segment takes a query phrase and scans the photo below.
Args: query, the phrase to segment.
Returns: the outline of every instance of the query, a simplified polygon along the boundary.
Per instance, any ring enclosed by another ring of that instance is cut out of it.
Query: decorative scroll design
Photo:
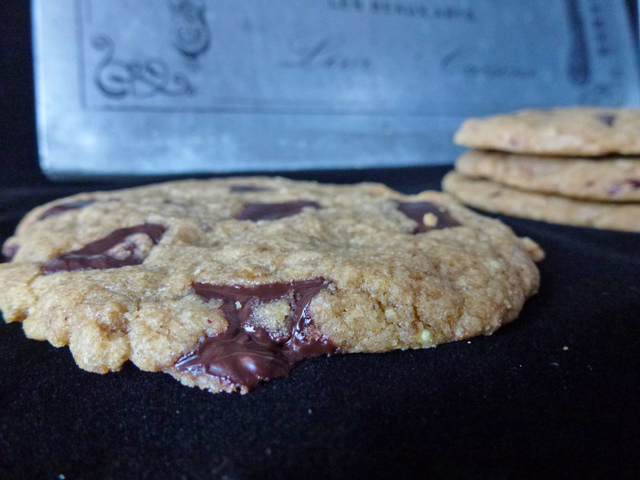
[[[192,95],[196,92],[195,88],[186,76],[179,73],[172,73],[168,64],[161,59],[150,59],[142,61],[136,60],[126,62],[115,58],[115,46],[113,40],[105,34],[94,38],[91,45],[97,50],[104,52],[104,59],[97,65],[94,76],[95,83],[100,92],[110,98],[124,98],[128,97],[141,98],[147,98],[159,95],[175,96]]]
[[[194,60],[207,51],[210,45],[211,37],[211,32],[206,17],[206,6],[203,0],[169,0],[169,4],[171,15],[171,39],[173,44],[180,53],[189,59]]]

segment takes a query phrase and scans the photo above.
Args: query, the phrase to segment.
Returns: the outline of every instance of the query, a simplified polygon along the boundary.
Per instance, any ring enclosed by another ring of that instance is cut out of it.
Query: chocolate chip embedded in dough
[[[230,187],[230,191],[234,193],[239,193],[258,192],[271,191],[272,189],[266,187],[262,187],[251,185],[234,185]]]
[[[610,196],[614,196],[623,191],[624,185],[628,185],[635,190],[640,189],[640,180],[636,179],[628,179],[621,182],[610,185],[608,189],[607,188],[607,192]]]
[[[330,340],[318,335],[308,336],[308,327],[312,322],[308,309],[311,300],[330,283],[323,278],[316,278],[308,280],[266,284],[253,286],[194,284],[195,293],[207,300],[215,299],[222,300],[221,309],[228,322],[228,328],[224,333],[207,338],[198,345],[194,351],[182,357],[175,365],[177,370],[190,372],[194,374],[206,374],[228,379],[237,384],[250,388],[254,387],[262,381],[286,375],[295,364],[306,358],[335,353],[339,350]],[[283,339],[275,339],[262,327],[250,324],[249,320],[254,308],[259,304],[272,302],[289,297],[292,314],[288,337]]]
[[[137,234],[144,234],[148,236],[154,245],[160,241],[166,229],[163,225],[155,224],[143,224],[137,226],[115,230],[108,236],[90,243],[78,250],[61,254],[49,260],[42,267],[43,274],[52,274],[60,272],[64,272],[97,269],[108,269],[141,264],[145,258],[137,254],[135,244],[126,244],[127,237]],[[123,246],[123,255],[116,256],[108,252],[119,244]]]
[[[614,124],[616,118],[615,115],[611,114],[601,113],[602,114],[597,114],[596,117],[599,121],[605,124],[610,127]]]
[[[249,220],[253,221],[264,220],[274,220],[298,214],[305,208],[313,208],[318,209],[322,207],[319,204],[313,201],[300,200],[296,201],[280,203],[251,203],[245,204],[243,208],[235,217],[238,220]]]
[[[422,233],[436,229],[443,229],[462,225],[456,219],[452,217],[448,211],[430,202],[398,202],[397,209],[409,218],[418,223],[411,233],[415,234]],[[436,222],[431,221],[426,224],[424,218],[432,219],[431,215],[435,216]]]
[[[613,184],[612,186],[611,184],[607,190],[607,194],[611,196],[615,196],[616,195],[622,191],[622,186],[619,184]]]
[[[40,221],[50,217],[64,213],[70,210],[79,209],[96,202],[96,200],[80,200],[56,205],[48,209],[44,212],[38,217],[38,221]]]
[[[20,247],[17,243],[11,243],[8,241],[3,245],[2,249],[2,253],[3,255],[7,261],[11,261],[15,256],[17,253]]]

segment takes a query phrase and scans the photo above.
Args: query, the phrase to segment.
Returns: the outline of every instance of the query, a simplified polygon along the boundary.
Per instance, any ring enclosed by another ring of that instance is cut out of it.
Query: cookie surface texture
[[[571,108],[544,110],[525,110],[510,114],[481,118],[467,119],[453,138],[457,144],[482,149],[498,150],[507,152],[548,155],[597,156],[612,154],[623,154],[640,155],[640,110],[628,109],[607,109],[591,107],[575,107]]]
[[[185,384],[216,391],[247,391],[262,381],[283,376],[300,360],[322,354],[369,352],[430,347],[441,343],[492,332],[517,316],[525,300],[537,291],[540,276],[534,262],[544,254],[532,240],[517,238],[505,224],[473,213],[444,194],[430,191],[407,197],[378,184],[334,185],[256,177],[173,182],[117,191],[81,194],[39,207],[26,216],[3,248],[11,262],[0,265],[0,306],[7,321],[22,321],[26,336],[69,347],[80,368],[99,373],[117,370],[129,359],[144,371],[166,371]]]
[[[456,171],[470,178],[483,178],[523,190],[583,199],[611,202],[640,202],[640,157],[610,157],[605,160],[580,158],[536,156],[474,150],[470,150],[461,156],[455,164]]]
[[[640,232],[640,204],[611,203],[586,201],[513,189],[489,180],[468,178],[456,172],[449,172],[443,180],[443,189],[467,205],[491,212],[561,224],[592,227],[606,229]]]

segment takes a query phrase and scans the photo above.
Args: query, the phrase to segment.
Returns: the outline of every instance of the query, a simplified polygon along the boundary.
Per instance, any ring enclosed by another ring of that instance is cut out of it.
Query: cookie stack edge
[[[551,110],[526,110],[515,113],[465,121],[454,137],[455,143],[474,148],[462,155],[455,164],[455,171],[446,175],[443,181],[443,189],[468,205],[487,211],[555,223],[627,231],[640,231],[640,128],[640,110],[577,107]]]

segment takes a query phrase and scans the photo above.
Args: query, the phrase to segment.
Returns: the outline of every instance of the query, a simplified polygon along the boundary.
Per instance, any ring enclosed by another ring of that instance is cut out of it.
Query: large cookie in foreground
[[[443,180],[443,189],[467,205],[491,212],[561,224],[616,230],[640,232],[640,204],[595,202],[579,200],[514,189],[488,180],[468,178],[456,172],[449,172]]]
[[[517,238],[507,226],[467,210],[445,194],[430,191],[407,197],[378,184],[339,186],[272,178],[234,178],[221,180],[175,182],[119,191],[82,194],[41,206],[28,214],[3,249],[12,262],[0,266],[0,306],[7,321],[22,321],[26,336],[68,346],[79,366],[94,373],[118,370],[127,359],[146,371],[166,371],[185,384],[215,391],[246,391],[264,380],[282,376],[303,358],[325,354],[419,348],[490,332],[517,316],[527,298],[537,291],[540,276],[533,261],[543,255],[533,240]]]
[[[599,159],[537,156],[475,150],[470,150],[462,155],[455,164],[455,170],[469,178],[483,178],[523,190],[590,200],[613,202],[640,202],[640,157],[611,157]]]
[[[640,155],[640,110],[626,109],[607,109],[591,107],[576,107],[570,108],[547,110],[524,110],[511,114],[499,115],[483,118],[474,118],[466,120],[454,137],[454,141],[458,144],[476,148],[498,150],[507,152],[550,155],[597,156],[612,154]]]

